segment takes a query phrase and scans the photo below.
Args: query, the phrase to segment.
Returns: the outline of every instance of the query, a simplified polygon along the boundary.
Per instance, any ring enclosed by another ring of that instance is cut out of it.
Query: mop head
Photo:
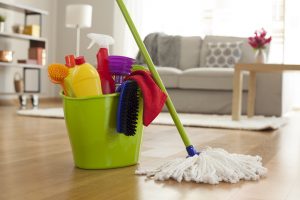
[[[172,160],[162,165],[156,169],[150,170],[142,170],[138,169],[135,173],[139,175],[145,175],[148,177],[153,177],[155,180],[162,181],[170,179],[174,179],[179,182],[183,180],[188,182],[192,181],[198,183],[202,183],[217,184],[223,181],[223,182],[236,183],[240,180],[250,180],[255,181],[260,179],[260,177],[265,176],[267,172],[266,168],[262,166],[261,157],[259,156],[254,156],[238,154],[231,154],[224,150],[219,148],[212,148],[208,147],[203,150],[199,154],[192,157],[185,158]]]

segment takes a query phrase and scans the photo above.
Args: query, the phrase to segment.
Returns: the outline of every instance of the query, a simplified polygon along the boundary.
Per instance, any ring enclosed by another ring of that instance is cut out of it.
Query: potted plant
[[[0,32],[4,32],[5,22],[6,18],[4,16],[0,15]]]

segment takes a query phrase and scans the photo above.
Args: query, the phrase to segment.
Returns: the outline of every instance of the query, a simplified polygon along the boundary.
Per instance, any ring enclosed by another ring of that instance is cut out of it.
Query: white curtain
[[[284,30],[284,62],[292,64],[300,64],[299,48],[300,42],[300,25],[299,21],[300,17],[300,11],[299,13],[300,4],[299,0],[285,0],[285,13],[284,17],[285,21]],[[284,80],[284,86],[290,89],[288,90],[283,90],[283,96],[284,97],[283,101],[289,101],[293,107],[300,108],[300,72],[292,72],[290,73],[285,73]]]
[[[263,27],[267,29],[272,29],[272,0],[250,0],[252,1],[246,0],[142,0],[143,12],[141,16],[140,16],[143,20],[142,32],[162,31],[169,34],[188,35],[205,35],[210,34],[248,36],[253,33],[255,29]]]
[[[235,36],[248,37],[253,35],[256,29],[265,28],[273,38],[269,60],[272,62],[283,62],[283,56],[284,20],[284,0],[205,0],[125,0],[127,6],[135,22],[140,34],[143,38],[148,34],[152,32],[164,32],[171,35],[178,35],[189,36],[196,35],[204,37],[206,35],[214,35]],[[123,54],[135,57],[138,50],[126,26],[123,36]]]
[[[136,55],[138,51],[138,48],[128,27],[123,16],[122,15],[120,10],[116,3],[115,2],[114,13],[114,19],[113,36],[115,40],[115,44],[114,44],[112,49],[112,53],[116,55],[122,55],[131,57],[135,58]],[[144,1],[136,0],[123,0],[139,32],[141,31],[141,25],[143,20],[143,16],[142,12],[143,6]],[[141,37],[144,38],[144,35]]]

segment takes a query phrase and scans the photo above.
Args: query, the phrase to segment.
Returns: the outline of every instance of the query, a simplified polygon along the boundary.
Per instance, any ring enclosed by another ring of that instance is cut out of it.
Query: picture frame
[[[24,67],[26,68],[23,68],[24,86],[24,93],[40,93],[41,87],[41,73],[40,69],[36,68]]]

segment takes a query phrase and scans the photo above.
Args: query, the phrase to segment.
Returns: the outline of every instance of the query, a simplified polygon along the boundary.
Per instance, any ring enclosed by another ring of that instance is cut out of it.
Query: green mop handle
[[[167,98],[166,103],[168,109],[182,139],[186,147],[192,146],[183,126],[180,120],[173,104],[159,75],[148,52],[133,22],[125,5],[122,0],[116,0],[121,11],[128,25],[137,44],[147,64],[150,71],[153,76],[155,81],[163,92],[167,94]]]

